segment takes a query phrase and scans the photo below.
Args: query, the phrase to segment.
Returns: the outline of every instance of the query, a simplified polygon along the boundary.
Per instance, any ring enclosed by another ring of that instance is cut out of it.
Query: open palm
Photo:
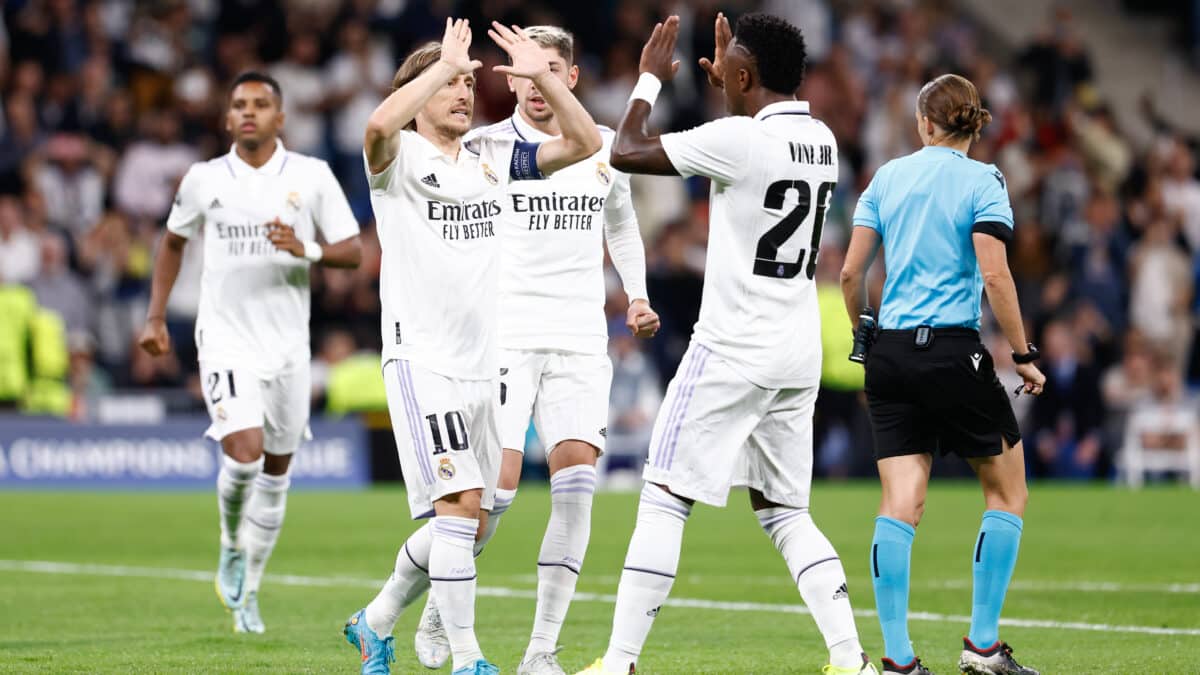
[[[500,65],[492,67],[494,71],[512,76],[532,79],[550,71],[549,60],[541,46],[535,42],[518,26],[506,27],[497,22],[493,22],[488,34],[509,56],[512,65]]]
[[[469,49],[472,38],[468,20],[464,19],[453,20],[447,17],[446,27],[441,46],[441,60],[454,68],[458,74],[467,74],[482,66],[482,62],[478,60],[472,60],[469,55]]]

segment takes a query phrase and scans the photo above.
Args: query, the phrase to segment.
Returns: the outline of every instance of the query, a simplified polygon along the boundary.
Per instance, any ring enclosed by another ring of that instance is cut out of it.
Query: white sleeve
[[[647,291],[645,250],[636,214],[633,208],[629,174],[614,171],[615,181],[605,204],[605,238],[612,261],[621,279],[630,303],[636,299],[649,300]]]
[[[408,130],[400,130],[397,136],[397,153],[388,166],[378,173],[372,173],[370,165],[366,155],[366,148],[362,152],[364,169],[370,189],[374,192],[388,192],[393,189],[395,180],[401,172],[403,153],[406,145],[411,146],[411,143],[405,143],[406,135],[416,133]]]
[[[189,239],[196,235],[204,220],[204,214],[198,189],[197,165],[192,165],[184,175],[174,198],[172,206],[167,218],[166,226],[169,231],[184,238]]]
[[[342,189],[339,183],[326,162],[319,160],[318,177],[318,205],[314,213],[316,224],[327,242],[331,244],[353,237],[359,233],[359,227]]]
[[[731,183],[745,172],[748,153],[748,124],[754,124],[750,117],[725,117],[686,131],[666,134],[659,137],[662,146],[676,170],[684,177],[696,175],[703,176],[725,183]]]

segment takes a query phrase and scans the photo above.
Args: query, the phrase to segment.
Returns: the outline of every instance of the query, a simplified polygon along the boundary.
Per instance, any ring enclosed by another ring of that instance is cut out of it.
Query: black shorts
[[[867,359],[865,385],[877,459],[914,454],[955,454],[963,458],[995,456],[1002,453],[1002,438],[1012,447],[1020,440],[1020,433],[1008,394],[997,378],[992,358],[974,330],[958,329],[932,329],[933,337],[928,347],[921,349],[914,344],[914,331],[882,331]]]

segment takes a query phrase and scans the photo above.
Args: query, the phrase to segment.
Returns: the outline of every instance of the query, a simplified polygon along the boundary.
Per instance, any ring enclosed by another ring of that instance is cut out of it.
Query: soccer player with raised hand
[[[381,291],[384,375],[399,458],[414,519],[431,518],[400,547],[393,572],[375,599],[351,617],[343,630],[347,640],[361,651],[363,673],[387,673],[394,658],[393,626],[402,611],[428,589],[437,603],[451,653],[454,674],[486,674],[500,672],[485,659],[474,634],[475,556],[486,540],[488,515],[495,507],[501,448],[495,409],[499,396],[496,317],[500,219],[506,207],[506,188],[511,180],[540,179],[596,153],[602,144],[598,129],[566,85],[552,73],[545,53],[522,29],[493,23],[488,35],[509,55],[510,65],[495,66],[496,72],[533,81],[560,121],[562,136],[539,143],[483,135],[463,143],[471,122],[475,97],[473,72],[482,64],[470,58],[471,30],[467,21],[447,19],[443,41],[420,46],[403,61],[393,82],[395,90],[372,113],[364,137],[364,157],[382,251]]]
[[[823,672],[847,675],[876,672],[860,645],[840,559],[809,513],[812,461],[812,420],[821,371],[820,323],[814,274],[825,212],[839,173],[835,136],[794,96],[803,79],[805,47],[800,30],[780,18],[764,14],[747,14],[738,21],[736,35],[723,15],[717,16],[715,58],[699,62],[713,85],[722,88],[730,116],[683,132],[650,137],[644,129],[662,82],[673,78],[680,64],[672,59],[680,21],[674,15],[656,26],[641,55],[641,75],[617,132],[610,160],[615,168],[628,172],[707,177],[711,180],[709,242],[701,310],[688,351],[669,387],[653,431],[638,514],[619,585],[608,650],[585,673],[632,674],[653,622],[667,598],[678,567],[684,527],[695,502],[724,507],[731,486],[746,486],[758,521],[781,554],[828,647],[830,659]]]
[[[237,77],[230,92],[225,125],[235,142],[227,154],[192,166],[181,181],[155,261],[147,320],[138,343],[147,353],[157,356],[170,351],[170,341],[165,322],[166,303],[180,268],[185,245],[202,232],[204,251],[200,303],[195,332],[204,397],[212,422],[206,434],[221,443],[222,451],[217,487],[220,522],[220,554],[215,588],[223,604],[232,611],[236,632],[264,633],[257,597],[264,568],[279,535],[284,517],[291,459],[307,430],[310,402],[309,273],[312,263],[354,269],[362,259],[358,226],[338,182],[324,161],[286,150],[279,138],[285,118],[280,87],[270,76],[252,72]],[[315,241],[319,230],[327,244]]]
[[[614,131],[601,126],[603,145],[598,153],[543,180],[510,183],[502,227],[499,314],[501,405],[499,412],[503,456],[495,505],[488,518],[488,531],[496,529],[502,513],[513,503],[520,478],[526,433],[532,416],[549,458],[551,514],[537,558],[538,598],[530,641],[518,669],[518,675],[556,675],[564,672],[557,660],[556,645],[584,560],[590,534],[591,508],[597,480],[595,464],[605,445],[612,366],[608,357],[603,260],[606,243],[629,298],[626,320],[629,330],[642,338],[655,334],[659,319],[650,307],[645,283],[645,252],[631,198],[629,175],[612,169],[608,161]],[[562,134],[558,117],[534,80],[509,76],[508,83],[518,100],[512,117],[469,133],[468,141],[480,136],[543,143]],[[523,31],[541,48],[554,76],[572,89],[578,81],[579,68],[574,62],[572,34],[556,26],[530,26]],[[419,661],[429,668],[441,668],[449,653],[443,624],[432,597],[427,603],[414,640]]]

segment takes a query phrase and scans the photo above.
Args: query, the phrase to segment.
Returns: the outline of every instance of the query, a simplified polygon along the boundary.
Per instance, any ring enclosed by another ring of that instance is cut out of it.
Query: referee
[[[1033,364],[1038,351],[1027,343],[1005,249],[1013,234],[1013,217],[1004,179],[996,167],[967,158],[968,148],[991,118],[971,81],[950,73],[925,84],[917,99],[916,122],[924,148],[882,166],[858,201],[851,240],[841,277],[844,298],[860,342],[876,341],[866,360],[866,390],[883,495],[871,549],[871,571],[885,646],[884,675],[931,674],[914,655],[907,628],[911,547],[924,507],[933,454],[955,454],[966,459],[979,478],[987,507],[971,554],[974,580],[971,626],[957,667],[972,675],[1037,675],[1037,671],[1017,664],[1009,647],[997,637],[1000,611],[1016,561],[1028,494],[1019,429],[1006,392],[995,375],[992,359],[979,338],[981,291],[985,291],[994,314],[1010,345],[1027,393],[1040,394],[1045,378]],[[876,339],[871,324],[858,318],[867,301],[865,275],[882,243],[887,271]]]

